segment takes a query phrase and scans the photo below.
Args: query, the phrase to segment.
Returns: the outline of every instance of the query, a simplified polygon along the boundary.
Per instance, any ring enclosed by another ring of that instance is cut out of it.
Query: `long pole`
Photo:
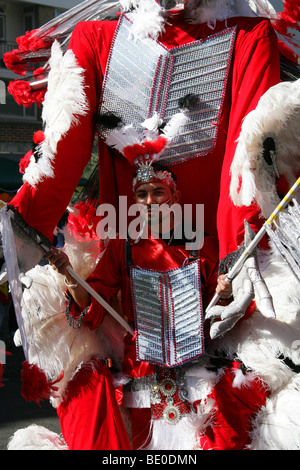
[[[300,186],[300,176],[295,183],[290,189],[270,216],[265,222],[259,231],[254,238],[246,248],[239,258],[235,264],[229,271],[225,279],[231,282],[238,273],[242,267],[245,261],[248,257],[254,250],[260,241],[266,233],[266,227],[273,224],[282,210],[284,210],[291,201]],[[219,300],[220,296],[216,293],[208,306],[206,310],[207,311],[213,307]]]

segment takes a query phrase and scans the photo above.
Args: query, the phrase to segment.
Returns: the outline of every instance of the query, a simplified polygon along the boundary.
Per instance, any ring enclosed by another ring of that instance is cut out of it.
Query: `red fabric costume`
[[[181,204],[205,204],[205,232],[218,237],[220,251],[211,251],[205,247],[202,252],[202,276],[205,294],[209,299],[216,286],[216,261],[235,250],[244,238],[244,218],[257,230],[261,223],[259,211],[255,205],[248,207],[235,207],[229,197],[230,167],[244,117],[255,108],[261,96],[272,86],[279,82],[280,74],[277,38],[268,20],[239,17],[217,22],[213,29],[207,24],[190,24],[183,21],[180,12],[169,17],[159,41],[169,49],[208,37],[229,27],[236,26],[237,32],[222,111],[218,125],[218,136],[214,150],[206,156],[189,160],[172,166],[182,193]],[[73,32],[69,47],[76,57],[78,66],[84,70],[84,81],[88,113],[80,116],[58,143],[57,150],[53,164],[54,178],[46,177],[34,189],[26,182],[11,203],[20,213],[28,224],[42,233],[51,240],[54,228],[63,214],[86,165],[90,158],[95,132],[94,117],[98,110],[106,68],[118,21],[79,23]],[[224,375],[212,392],[217,411],[213,425],[203,436],[199,436],[199,444],[206,449],[244,449],[249,440],[250,417],[264,403],[266,394],[257,381],[252,381],[250,389],[236,389],[232,395],[232,367],[230,363]],[[105,430],[110,421],[104,421],[98,416],[99,406],[91,407],[94,392],[99,399],[104,394],[113,400],[111,394],[106,394],[99,377],[96,393],[92,384],[99,371],[83,371],[84,383],[80,383],[82,377],[78,375],[65,402],[58,409],[63,432],[70,449],[87,448],[128,448],[128,441],[112,437],[111,441],[106,441]],[[123,313],[133,325],[131,298],[125,260],[124,242],[117,240],[110,244],[95,273],[88,281],[109,301],[122,288]],[[117,207],[119,195],[126,195],[133,203],[131,183],[134,170],[121,155],[115,153],[114,157],[101,139],[99,145],[99,173],[100,203],[110,203]],[[187,254],[182,251],[159,241],[143,240],[134,246],[133,259],[136,265],[162,270],[181,265]],[[145,362],[136,362],[134,342],[131,337],[126,337],[125,350],[124,373],[137,378],[151,374],[154,368]],[[132,421],[137,429],[133,429],[133,447],[136,448],[143,443],[148,433],[150,410],[133,409]],[[84,320],[91,329],[99,326],[103,317],[103,309],[93,302]],[[92,421],[94,425],[86,443],[82,431],[90,427]],[[142,427],[144,433],[137,439]],[[145,415],[145,420],[136,419]],[[109,379],[107,385],[111,391]]]
[[[58,416],[60,420],[62,433],[68,445],[69,450],[130,450],[131,446],[126,429],[122,420],[117,402],[115,398],[115,393],[110,373],[108,368],[103,361],[94,361],[93,363],[82,367],[70,382],[67,397],[57,410]]]
[[[193,159],[173,167],[182,191],[182,203],[205,204],[205,231],[216,235],[216,217],[220,247],[220,258],[235,250],[243,240],[244,218],[248,220],[254,228],[260,227],[259,212],[256,206],[238,208],[234,207],[229,197],[230,168],[243,118],[256,107],[258,100],[269,87],[279,82],[279,67],[277,39],[269,22],[263,19],[233,18],[217,23],[213,30],[206,24],[192,25],[182,21],[180,14],[175,14],[165,25],[166,32],[160,37],[160,42],[169,48],[207,37],[228,27],[237,25],[237,35],[218,133],[218,137],[215,150],[206,156]],[[112,45],[117,21],[79,23],[74,30],[70,44],[70,48],[76,56],[78,63],[84,70],[87,100],[89,104],[89,112],[84,116],[80,116],[77,124],[72,126],[58,144],[54,165],[55,178],[45,178],[35,189],[25,183],[12,202],[29,225],[35,228],[51,239],[53,230],[68,204],[84,168],[89,160],[94,136],[93,120],[98,108],[102,84],[110,49]],[[117,206],[118,195],[127,195],[131,199],[131,177],[134,169],[125,161],[124,156],[116,155],[114,159],[101,140],[99,148],[99,163],[100,203],[111,203]]]
[[[249,436],[248,432],[251,427],[251,417],[265,402],[266,392],[259,381],[255,380],[246,388],[239,389],[232,386],[234,376],[233,371],[239,366],[228,361],[227,365],[224,369],[224,373],[210,395],[215,402],[215,417],[212,424],[205,433],[198,436],[198,443],[202,449],[231,450],[244,449],[249,442]],[[129,323],[134,327],[130,282],[126,261],[124,240],[111,240],[104,254],[92,275],[88,279],[89,284],[109,302],[115,297],[120,289],[122,293],[122,310]],[[88,385],[88,381],[81,384],[79,375],[74,382],[70,384],[70,395],[67,399],[58,409],[63,434],[66,441],[71,448],[75,449],[87,444],[82,434],[82,429],[91,428],[90,423],[95,423],[92,434],[97,437],[97,430],[101,429],[100,436],[105,435],[105,427],[99,425],[95,417],[102,415],[102,408],[88,399],[86,400],[84,384]],[[132,262],[137,266],[162,272],[182,266],[189,254],[183,246],[168,245],[164,240],[151,238],[132,245]],[[215,258],[216,246],[212,237],[207,236],[200,254],[202,287],[204,306],[208,303],[215,289],[217,274]],[[123,372],[127,377],[138,378],[152,375],[155,371],[155,366],[145,362],[141,362],[136,359],[135,341],[129,333],[125,338],[124,368]],[[151,417],[151,409],[131,408],[132,432],[132,443],[134,450],[146,443],[149,436]],[[83,320],[85,324],[91,328],[96,328],[100,326],[106,311],[98,302],[92,299],[91,304]],[[78,318],[80,314],[77,305],[73,301],[70,311],[74,318]],[[106,442],[99,439],[93,443],[92,448],[103,448]],[[81,390],[80,394],[72,392],[75,384],[75,390]],[[83,376],[88,376],[90,372],[83,372]],[[89,395],[89,387],[87,387],[87,395]]]

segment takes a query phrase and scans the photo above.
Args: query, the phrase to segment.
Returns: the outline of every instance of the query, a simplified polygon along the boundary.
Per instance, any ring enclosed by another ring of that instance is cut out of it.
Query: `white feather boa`
[[[299,398],[300,392],[300,373],[292,377],[288,384],[268,399],[266,405],[258,413],[253,424],[253,430],[251,434],[252,441],[251,450],[300,450],[300,402]]]
[[[255,200],[259,206],[264,218],[268,218],[278,204],[279,200],[276,190],[274,171],[268,169],[263,161],[263,142],[266,137],[273,137],[276,143],[277,167],[279,174],[285,176],[290,186],[294,184],[296,176],[300,169],[300,79],[294,82],[283,82],[270,88],[261,98],[255,110],[249,113],[243,123],[231,169],[231,178],[230,195],[235,205],[243,205],[248,206]]]
[[[148,36],[150,36],[156,40],[165,30],[165,22],[166,20],[165,11],[156,1],[152,0],[143,0],[141,1],[135,1],[133,2],[129,1],[121,2],[121,4],[124,4],[125,10],[129,9],[131,6],[135,9],[133,11],[127,14],[128,18],[133,22],[133,26],[131,30],[131,34],[133,38],[137,38],[142,39]]]
[[[68,50],[64,55],[58,42],[56,41],[52,44],[51,57],[49,61],[50,69],[48,80],[48,88],[43,106],[42,118],[45,125],[45,140],[39,145],[41,156],[37,162],[31,161],[25,171],[23,179],[31,185],[35,187],[43,178],[54,178],[53,164],[56,156],[57,145],[63,136],[68,132],[72,125],[76,125],[78,116],[85,115],[89,107],[84,88],[84,70],[78,66],[77,61],[72,51]]]
[[[62,276],[52,269],[50,265],[42,266],[38,265],[26,274],[33,280],[32,285],[29,289],[25,289],[22,300],[22,311],[28,343],[28,361],[38,365],[52,380],[57,379],[62,371],[64,371],[64,377],[57,385],[59,389],[55,396],[51,397],[51,403],[56,408],[63,399],[66,386],[80,367],[95,357],[104,358],[108,356],[113,357],[118,365],[122,361],[123,353],[123,332],[111,317],[107,317],[100,329],[91,330],[83,325],[78,329],[73,329],[68,323],[66,317],[66,300],[65,295],[66,287]],[[97,260],[97,247],[94,241],[78,241],[72,238],[66,233],[66,245],[65,249],[75,270],[85,279],[94,270]]]
[[[13,436],[10,440],[8,444],[7,450],[51,450],[68,450],[68,447],[61,436],[49,430],[44,427],[33,424],[24,429],[20,429],[15,432]]]

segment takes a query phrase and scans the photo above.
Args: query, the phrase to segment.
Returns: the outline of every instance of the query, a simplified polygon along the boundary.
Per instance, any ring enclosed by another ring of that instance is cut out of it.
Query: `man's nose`
[[[148,193],[146,199],[146,204],[149,205],[153,204],[154,202],[154,198],[152,194],[150,193]]]

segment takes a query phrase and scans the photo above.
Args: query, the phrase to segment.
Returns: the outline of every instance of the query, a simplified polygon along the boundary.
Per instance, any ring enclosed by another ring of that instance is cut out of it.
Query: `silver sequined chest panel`
[[[163,45],[149,37],[142,39],[133,38],[131,32],[132,23],[123,15],[119,24],[111,51],[104,82],[99,113],[111,112],[121,117],[125,124],[133,124],[136,129],[142,132],[141,123],[156,112],[166,122],[179,111],[178,100],[190,93],[198,95],[198,103],[188,115],[189,119],[186,125],[180,129],[180,134],[165,152],[162,163],[169,164],[174,164],[188,159],[206,155],[214,150],[217,136],[236,33],[236,28],[229,28],[204,40],[197,41],[169,50]],[[108,136],[102,131],[103,137]]]
[[[169,367],[173,367],[201,356],[204,352],[204,340],[202,306],[200,274],[200,262],[196,260],[181,268],[174,269],[164,273],[139,268],[135,267],[131,268],[131,286],[136,330],[137,334],[137,356],[138,360]]]

